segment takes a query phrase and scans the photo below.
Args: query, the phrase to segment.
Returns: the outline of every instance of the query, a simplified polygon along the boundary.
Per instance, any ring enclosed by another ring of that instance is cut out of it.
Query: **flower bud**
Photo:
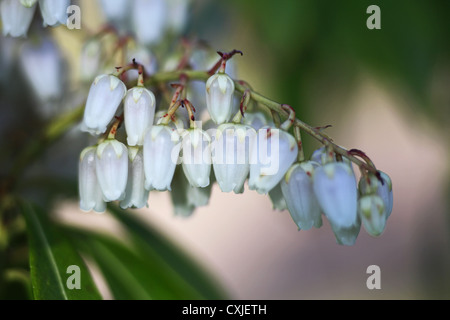
[[[5,36],[9,35],[13,37],[26,37],[29,28],[36,9],[36,4],[31,2],[23,5],[17,0],[2,0],[0,3],[0,9],[3,35]]]
[[[273,206],[273,209],[276,210],[282,211],[287,209],[287,205],[281,189],[281,182],[278,184],[268,193]]]
[[[358,209],[360,217],[365,228],[368,233],[373,236],[379,236],[384,231],[387,217],[384,204],[382,198],[377,195],[367,195],[361,197],[358,202]]]
[[[145,45],[150,45],[159,41],[164,34],[167,16],[167,4],[165,0],[135,0],[134,2],[132,14],[132,21],[134,28],[134,32],[139,43]]]
[[[182,146],[182,153],[183,151],[182,162],[183,170],[191,186],[204,188],[209,185],[210,181],[211,163],[211,141],[209,136],[202,129],[189,129],[183,137]]]
[[[27,79],[33,90],[42,102],[48,102],[60,98],[63,93],[63,85],[62,58],[61,54],[55,44],[51,41],[46,39],[37,46],[30,43],[25,43],[21,49],[20,58],[22,69]]]
[[[361,221],[359,217],[360,216],[358,216],[354,224],[349,227],[341,227],[337,226],[331,222],[330,223],[332,229],[336,239],[336,242],[340,245],[350,246],[354,245],[359,234],[361,225]]]
[[[357,219],[357,192],[355,176],[349,165],[341,162],[332,162],[317,168],[313,178],[313,184],[314,192],[322,209],[330,222],[334,224],[337,228],[346,228],[354,225]]]
[[[176,130],[164,125],[153,125],[148,131],[144,140],[144,160],[145,182],[145,187],[147,190],[151,190],[155,189],[160,191],[171,190],[171,183],[175,170],[181,147],[180,137]]]
[[[145,189],[144,163],[143,158],[143,152],[142,148],[134,147],[129,147],[128,150],[129,163],[128,168],[128,179],[126,188],[125,197],[120,203],[120,207],[124,209],[128,208],[133,207],[140,209],[147,205],[149,191]]]
[[[39,5],[41,13],[43,19],[43,23],[44,27],[49,26],[56,26],[60,24],[66,25],[67,19],[67,9],[70,4],[70,0],[39,0]]]
[[[111,75],[101,75],[96,78],[91,86],[88,96],[86,104],[82,126],[82,131],[90,132],[92,134],[100,134],[105,132],[108,125],[113,118],[121,102],[127,91],[124,83],[115,76]]]
[[[129,146],[143,145],[145,134],[149,127],[151,127],[153,123],[155,112],[155,97],[153,93],[143,87],[135,87],[129,90],[124,100],[124,111],[125,127],[127,134],[127,141]]]
[[[313,189],[313,179],[314,173],[320,165],[316,162],[310,161],[294,164],[288,171],[285,177],[281,182],[281,188],[288,208],[292,218],[301,230],[309,230],[314,226],[318,228],[322,225],[321,210]]]
[[[290,134],[282,130],[268,127],[264,127],[258,130],[257,140],[253,145],[251,149],[250,160],[250,165],[249,188],[256,191],[261,194],[266,194],[279,183],[287,171],[297,158],[298,148],[295,138]]]
[[[392,182],[390,178],[385,172],[379,171],[380,176],[383,181],[382,183],[374,174],[370,174],[365,177],[361,177],[359,184],[359,190],[361,195],[365,195],[374,194],[378,195],[383,201],[386,214],[386,219],[390,216],[393,206],[393,199]]]
[[[230,120],[232,113],[233,107],[232,109],[233,96],[235,88],[233,80],[226,74],[221,74],[219,73],[212,76],[207,80],[206,85],[206,100],[207,108],[212,119],[215,123],[220,124],[224,123]]]
[[[124,144],[114,139],[108,139],[103,142],[97,147],[96,158],[96,169],[98,180],[104,196],[105,201],[123,200],[125,196],[125,190],[127,185],[128,173],[128,150]]]
[[[104,212],[106,209],[106,205],[103,199],[103,194],[97,179],[96,170],[95,159],[96,147],[88,147],[83,150],[80,156],[79,169],[79,187],[80,205],[80,209],[84,211],[89,211],[93,210],[97,212]]]
[[[244,189],[244,184],[250,169],[250,151],[256,137],[256,131],[249,126],[237,124],[222,124],[215,130],[214,137],[214,148],[213,165],[215,176],[220,187],[223,192],[227,192],[242,193]]]

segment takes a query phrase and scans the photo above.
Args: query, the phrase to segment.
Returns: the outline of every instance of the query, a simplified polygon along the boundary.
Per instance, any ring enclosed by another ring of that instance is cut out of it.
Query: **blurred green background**
[[[368,236],[363,229],[354,247],[337,246],[328,222],[320,230],[298,231],[287,212],[274,212],[268,198],[248,190],[241,196],[223,194],[215,185],[209,206],[201,208],[189,219],[174,218],[168,193],[150,195],[149,209],[138,210],[128,216],[120,212],[105,215],[85,214],[77,209],[77,155],[88,142],[87,136],[72,132],[65,135],[28,166],[15,187],[15,193],[44,207],[59,227],[64,226],[70,240],[102,277],[94,276],[104,298],[155,298],[190,298],[285,299],[450,299],[449,179],[450,61],[450,2],[445,0],[419,1],[357,0],[327,1],[322,0],[272,1],[267,0],[193,1],[190,7],[190,17],[185,36],[204,40],[217,50],[240,49],[245,55],[235,57],[238,78],[246,80],[257,91],[277,101],[294,106],[299,118],[314,126],[333,125],[327,132],[341,146],[365,150],[379,168],[392,176],[394,192],[394,209],[383,235],[376,239]],[[8,178],[18,156],[33,143],[46,124],[33,110],[34,100],[15,64],[0,85],[2,177]],[[0,246],[0,269],[3,275],[0,291],[2,299],[28,296],[28,243],[23,233],[23,221],[18,217],[17,235],[12,236],[8,245]],[[70,31],[62,27],[48,30],[57,40],[66,57],[69,93],[83,92],[84,88],[77,83],[83,28],[97,30],[102,24],[101,16],[93,1],[79,1],[82,10],[83,24],[81,31]],[[373,264],[381,266],[382,290],[368,290],[366,268]],[[381,30],[370,30],[366,27],[367,7],[374,4],[381,8]],[[3,230],[17,216],[17,207],[8,207],[2,199]],[[304,142],[307,157],[319,144],[305,135]],[[199,263],[190,261],[185,252]],[[39,29],[40,20],[32,26]]]

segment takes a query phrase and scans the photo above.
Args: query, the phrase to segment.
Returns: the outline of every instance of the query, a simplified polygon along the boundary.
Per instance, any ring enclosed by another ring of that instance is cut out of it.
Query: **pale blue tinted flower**
[[[80,156],[79,169],[79,180],[78,178],[79,185],[80,209],[84,211],[89,211],[93,210],[97,212],[104,212],[106,209],[106,204],[103,199],[103,194],[97,179],[95,159],[96,147],[88,147],[83,150]]]
[[[147,205],[149,191],[145,189],[144,163],[143,158],[143,153],[142,148],[134,147],[129,147],[128,149],[129,163],[128,178],[126,190],[125,195],[125,199],[120,202],[120,206],[124,209],[132,207],[138,208],[142,208]]]
[[[30,7],[26,7],[18,0],[2,0],[0,3],[0,9],[3,35],[5,36],[9,35],[13,37],[25,37],[31,23],[36,7],[35,3]]]

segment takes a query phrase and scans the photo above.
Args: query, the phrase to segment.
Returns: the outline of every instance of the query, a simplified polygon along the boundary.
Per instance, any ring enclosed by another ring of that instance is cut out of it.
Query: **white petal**
[[[330,224],[336,239],[336,242],[340,245],[351,246],[355,244],[357,238],[360,231],[361,223],[361,221],[358,216],[355,223],[352,225],[348,227],[337,226],[330,221]]]
[[[183,137],[182,146],[183,154],[182,163],[184,172],[190,184],[195,187],[199,187],[203,188],[209,185],[210,181],[211,161],[211,148],[210,144],[211,142],[209,136],[203,130],[197,129],[189,129]]]
[[[167,126],[161,125],[153,125],[146,135],[144,142],[144,159],[145,181],[145,188],[148,190],[156,189],[162,191],[171,189],[170,185],[174,174],[181,146],[179,134],[173,129]]]
[[[91,86],[87,100],[84,114],[82,130],[95,134],[104,133],[108,125],[113,118],[126,92],[126,85],[116,77],[112,75],[103,75],[97,77]],[[111,90],[111,84],[115,85],[115,88]]]
[[[105,201],[109,201],[122,200],[124,197],[125,189],[127,184],[128,174],[128,152],[125,145],[115,140],[107,140],[99,145],[96,155],[96,167],[98,180],[104,196]]]
[[[375,236],[379,236],[384,231],[387,217],[383,201],[380,196],[374,195],[368,195],[360,198],[358,202],[358,209],[360,217],[366,230],[370,235]]]
[[[349,227],[355,224],[357,217],[357,191],[355,178],[351,169],[348,165],[341,162],[332,162],[316,169],[313,181],[314,191],[318,201],[329,221],[339,228],[344,227]]]
[[[125,199],[120,202],[120,206],[124,209],[132,207],[138,208],[142,208],[147,205],[148,195],[149,197],[149,191],[145,189],[145,181],[144,170],[143,153],[142,148],[130,147],[129,150],[129,157],[130,161],[129,163],[128,180],[125,195]]]
[[[0,9],[2,25],[2,31],[5,36],[9,35],[13,37],[25,37],[30,26],[36,7],[36,3],[30,7],[26,7],[16,0],[4,0],[0,2]]]
[[[55,26],[61,24],[66,24],[68,15],[67,14],[67,9],[70,4],[70,0],[39,0],[39,5],[43,21],[44,26]]]
[[[124,101],[124,107],[125,127],[127,134],[127,141],[129,146],[143,145],[145,134],[152,125],[153,123],[155,112],[155,97],[152,92],[144,88],[135,87],[129,90]]]
[[[224,123],[230,120],[233,110],[232,106],[233,100],[233,96],[235,88],[233,80],[229,76],[225,74],[216,74],[209,78],[206,84],[206,101],[208,110],[210,114],[212,120],[218,124]]]
[[[307,230],[315,226],[321,226],[321,210],[317,199],[314,193],[312,179],[314,172],[319,166],[319,164],[315,162],[309,161],[300,164],[296,164],[290,168],[285,177],[281,182],[281,186],[286,203],[292,218],[301,230]]]
[[[258,131],[257,140],[252,147],[250,162],[250,167],[249,188],[263,194],[267,193],[279,183],[287,171],[297,158],[298,151],[298,147],[294,137],[285,131],[277,129],[264,127]]]
[[[80,158],[79,167],[79,185],[80,205],[80,209],[84,211],[89,211],[93,210],[97,212],[104,212],[106,209],[106,205],[103,199],[103,195],[99,184],[97,178],[95,161],[96,147],[88,147],[82,151]]]

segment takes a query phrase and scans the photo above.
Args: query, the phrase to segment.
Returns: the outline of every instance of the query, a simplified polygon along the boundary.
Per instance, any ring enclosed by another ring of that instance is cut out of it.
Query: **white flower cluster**
[[[0,5],[0,10],[2,23],[3,35],[9,35],[13,37],[24,37],[26,36],[34,15],[38,1],[43,21],[43,26],[56,26],[62,24],[66,24],[67,20],[67,9],[70,4],[70,0],[1,0]]]
[[[170,107],[161,117],[155,116],[156,99],[154,94],[141,84],[128,90],[125,85],[116,75],[99,75],[92,84],[87,100],[81,129],[94,135],[109,134],[96,146],[87,148],[81,153],[79,172],[80,206],[82,210],[104,212],[106,202],[119,200],[122,208],[141,208],[147,205],[149,190],[171,191],[176,168],[180,164],[189,188],[177,187],[183,189],[187,215],[194,205],[207,205],[211,185],[215,180],[223,192],[242,193],[247,179],[249,188],[263,194],[269,193],[272,199],[277,199],[277,208],[287,208],[299,229],[305,230],[322,225],[322,213],[327,217],[339,244],[354,245],[362,223],[370,235],[377,236],[382,233],[392,209],[392,184],[390,178],[379,170],[377,174],[364,173],[358,188],[350,160],[337,161],[334,155],[323,148],[316,150],[309,161],[296,162],[299,150],[297,141],[282,124],[279,129],[268,124],[262,113],[247,113],[243,119],[239,114],[232,118],[234,81],[221,70],[216,74],[210,77],[206,83],[205,99],[208,112],[213,123],[207,131],[198,126],[190,112],[191,127],[186,129],[183,122],[176,122],[174,110],[183,105],[192,112],[193,108],[188,100],[177,95]],[[117,125],[123,121],[127,137],[121,142],[116,139]],[[123,100],[123,116],[118,116],[120,107]]]

